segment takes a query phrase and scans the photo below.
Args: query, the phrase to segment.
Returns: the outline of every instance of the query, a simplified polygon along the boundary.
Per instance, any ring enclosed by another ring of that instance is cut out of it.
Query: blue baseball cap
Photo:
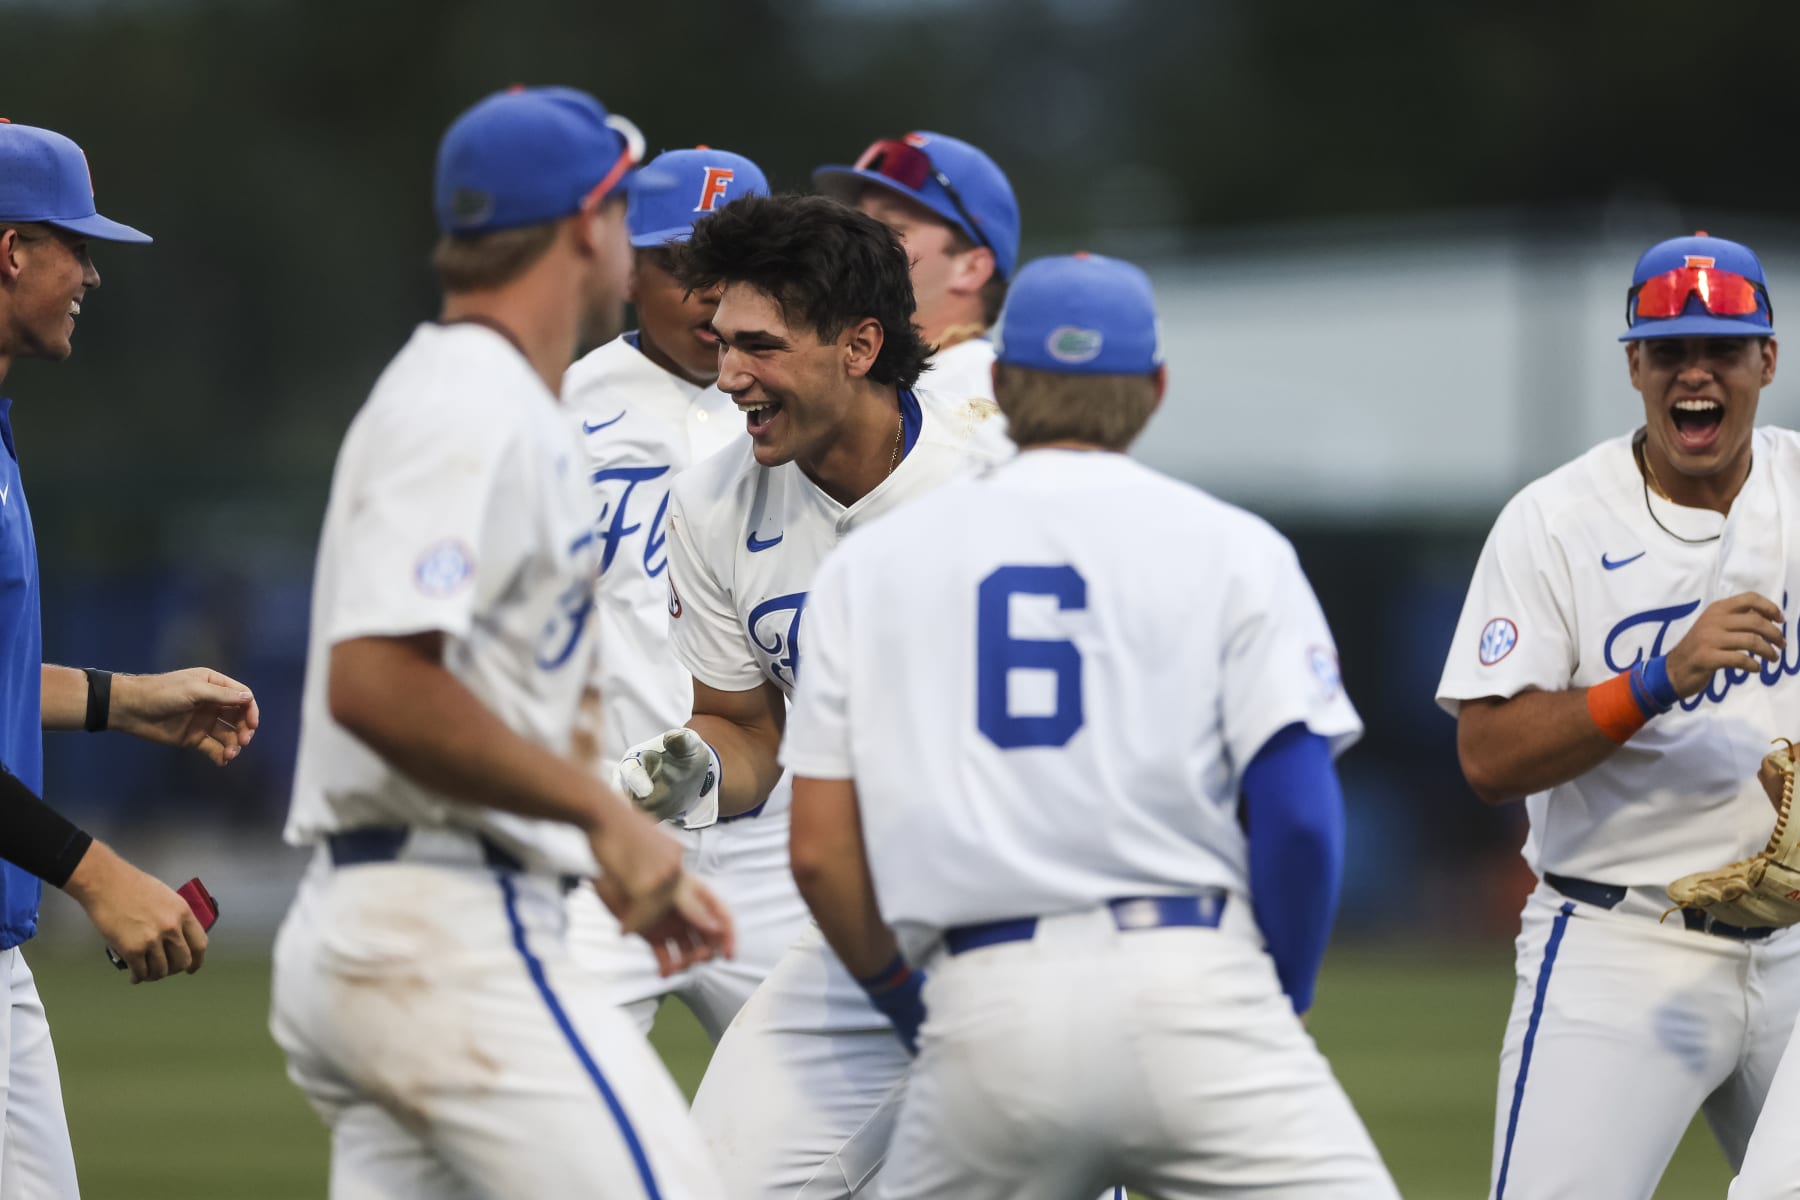
[[[97,240],[148,244],[153,238],[136,229],[97,214],[90,169],[84,152],[72,139],[49,130],[0,120],[0,220],[47,224]]]
[[[747,195],[768,195],[770,190],[765,175],[757,165],[741,155],[702,147],[664,152],[632,174],[627,185],[629,200],[626,220],[632,247],[647,248],[689,240],[694,222],[732,200]]]
[[[870,145],[853,165],[823,165],[813,172],[814,185],[824,194],[852,205],[867,186],[882,187],[919,203],[968,236],[975,244],[987,246],[994,255],[998,272],[1009,279],[1017,263],[1021,216],[1009,181],[991,157],[963,140],[932,132],[916,131],[897,139],[882,139]]]
[[[627,119],[611,114],[590,94],[568,87],[516,87],[481,100],[452,123],[440,143],[435,172],[434,205],[439,228],[444,233],[473,234],[526,226],[569,216],[613,191],[643,156],[644,138]]]
[[[1683,337],[1773,336],[1772,308],[1763,267],[1754,252],[1744,245],[1702,233],[1664,241],[1648,249],[1637,261],[1627,299],[1627,329],[1619,341]],[[1670,305],[1680,302],[1680,312],[1664,317],[1640,315],[1639,306]],[[1728,308],[1754,306],[1750,311],[1731,313]]]
[[[1159,324],[1149,277],[1138,267],[1126,261],[1084,253],[1033,260],[1013,279],[993,336],[997,362],[1062,374],[1150,374],[1163,364]]]

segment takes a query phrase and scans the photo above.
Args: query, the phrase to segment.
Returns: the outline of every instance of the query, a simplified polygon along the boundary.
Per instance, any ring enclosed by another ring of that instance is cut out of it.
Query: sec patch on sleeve
[[[1333,649],[1320,645],[1314,645],[1309,648],[1308,655],[1310,669],[1320,689],[1320,697],[1326,700],[1335,699],[1342,687],[1342,679],[1339,657]]]
[[[432,545],[419,558],[415,566],[415,578],[420,591],[429,596],[442,597],[454,594],[473,577],[475,568],[473,552],[459,539],[448,539]]]
[[[1483,666],[1493,666],[1508,656],[1518,643],[1518,629],[1514,622],[1504,617],[1496,617],[1488,622],[1481,634],[1478,651],[1479,660]]]

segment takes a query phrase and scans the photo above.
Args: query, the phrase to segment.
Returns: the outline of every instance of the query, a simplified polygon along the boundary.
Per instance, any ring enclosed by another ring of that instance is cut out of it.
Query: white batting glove
[[[615,787],[642,810],[661,821],[681,817],[687,828],[699,828],[716,823],[718,812],[718,784],[721,772],[717,754],[694,730],[677,727],[633,747],[618,762]]]

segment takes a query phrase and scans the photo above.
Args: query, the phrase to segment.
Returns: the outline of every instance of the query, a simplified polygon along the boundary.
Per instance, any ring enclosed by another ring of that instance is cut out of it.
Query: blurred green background
[[[324,1195],[326,1136],[310,1109],[284,1076],[279,1054],[266,1034],[268,963],[247,957],[213,958],[199,975],[132,989],[95,955],[40,955],[32,960],[53,1022],[84,1195],[90,1200],[295,1200]],[[1364,950],[1334,953],[1327,963],[1310,1027],[1354,1100],[1408,1200],[1466,1200],[1484,1193],[1489,1155],[1497,1050],[1511,992],[1510,952],[1503,946],[1420,959]],[[1697,1123],[1681,1147],[1657,1195],[1665,1200],[1723,1196],[1729,1177],[1711,1136]],[[691,1094],[709,1054],[708,1043],[679,1003],[664,1005],[654,1038],[678,1080]]]

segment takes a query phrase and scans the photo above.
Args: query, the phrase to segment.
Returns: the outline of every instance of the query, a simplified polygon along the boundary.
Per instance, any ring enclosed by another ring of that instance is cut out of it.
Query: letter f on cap
[[[726,192],[729,185],[734,178],[735,172],[733,168],[707,167],[699,203],[694,211],[704,213],[712,212]]]

